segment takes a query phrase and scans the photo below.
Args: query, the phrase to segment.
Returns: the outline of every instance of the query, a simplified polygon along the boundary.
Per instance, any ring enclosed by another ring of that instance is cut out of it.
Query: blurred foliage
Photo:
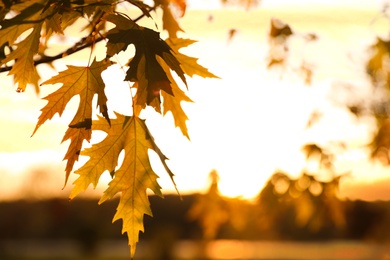
[[[261,2],[261,0],[221,0],[222,4],[223,4],[227,6],[242,6],[247,9],[249,9],[258,6]]]
[[[202,209],[213,208],[223,213],[224,217],[214,220],[214,233],[206,239],[208,228],[203,219],[210,219],[213,212],[207,215],[205,211],[196,218],[189,218],[188,212],[199,207],[200,199],[211,195],[204,194],[184,195],[180,201],[179,196],[172,195],[166,196],[164,200],[157,196],[150,196],[151,207],[154,213],[153,221],[150,216],[145,218],[145,228],[147,232],[141,234],[142,241],[148,243],[147,252],[155,257],[149,259],[171,259],[173,246],[177,241],[223,239],[301,241],[326,241],[330,239],[341,240],[356,240],[388,243],[390,239],[390,202],[380,201],[374,202],[339,200],[337,194],[338,178],[328,181],[321,181],[309,174],[304,174],[298,178],[291,178],[288,174],[276,171],[254,201],[249,201],[238,198],[226,198],[214,190],[214,196],[218,193],[218,200],[202,200],[203,205],[208,203],[215,206],[202,205]],[[117,222],[112,225],[109,220],[118,202],[116,198],[96,208],[96,200],[76,200],[70,203],[65,199],[50,199],[52,200],[0,202],[0,258],[5,259],[18,253],[7,247],[8,241],[75,241],[79,247],[79,253],[93,260],[103,242],[112,241],[116,244],[124,241],[120,234],[121,225]]]
[[[188,215],[190,220],[196,220],[202,228],[205,240],[217,238],[218,231],[225,226],[229,226],[237,231],[243,231],[254,227],[250,226],[254,222],[258,228],[268,236],[275,237],[279,237],[278,230],[280,225],[287,225],[292,229],[297,227],[307,229],[309,233],[317,233],[325,230],[331,226],[342,232],[346,226],[346,215],[344,205],[337,197],[338,191],[338,187],[341,176],[335,177],[328,181],[321,181],[311,175],[304,173],[297,179],[293,179],[283,172],[276,172],[270,179],[260,193],[255,202],[255,211],[252,203],[238,198],[230,198],[224,197],[219,193],[217,172],[214,169],[210,174],[212,180],[209,190],[204,194],[199,194],[190,209]]]
[[[372,83],[373,92],[381,95],[379,99],[376,103],[371,104],[369,112],[376,118],[378,130],[370,146],[372,151],[372,158],[379,158],[385,165],[390,163],[389,151],[390,145],[390,124],[389,120],[390,114],[390,40],[377,37],[376,41],[370,46],[371,56],[367,62],[366,67],[366,71]],[[358,111],[362,110],[362,107],[357,106]],[[359,116],[358,112],[356,115]]]
[[[218,183],[219,177],[217,172],[218,171],[214,170],[210,172],[210,176],[211,184],[208,191],[204,194],[198,195],[197,199],[190,209],[188,213],[189,219],[198,221],[203,230],[205,240],[211,239],[215,238],[220,226],[226,223],[229,219],[229,213],[226,199],[222,197],[220,193],[219,194]]]
[[[292,53],[298,52],[298,49],[291,49],[289,42],[292,38],[297,38],[303,41],[303,46],[300,48],[304,50],[305,46],[311,42],[317,40],[317,36],[312,33],[306,34],[302,34],[298,32],[294,32],[290,26],[281,20],[276,18],[272,18],[270,22],[270,27],[268,35],[269,43],[268,65],[267,65],[269,69],[276,67],[280,67],[283,73],[281,75],[286,72],[288,68],[295,72],[300,74],[303,77],[305,84],[310,85],[312,82],[312,73],[313,75],[312,67],[303,57],[298,66],[292,64],[289,60]]]
[[[351,99],[347,101],[343,104],[347,110],[358,119],[365,117],[371,117],[375,118],[377,130],[373,136],[371,142],[367,145],[371,151],[371,155],[373,159],[378,159],[386,165],[390,163],[390,67],[390,39],[377,36],[368,48],[367,60],[363,65],[370,84],[371,92],[371,96],[366,96],[364,100],[353,100],[359,88],[338,84],[338,88],[342,88],[347,92]],[[269,42],[268,67],[270,70],[278,67],[282,68],[282,75],[288,73],[287,69],[295,64],[291,60],[291,55],[303,52],[300,50],[294,49],[290,41],[299,39],[304,42],[302,49],[307,44],[313,41],[318,41],[319,37],[315,34],[311,33],[305,34],[295,31],[291,26],[276,18],[271,18],[269,33]],[[314,73],[313,66],[305,62],[304,51],[300,58],[300,65],[291,71],[299,73],[307,85],[312,85],[312,78]],[[308,129],[319,123],[326,112],[324,111],[316,110],[312,112],[307,124]],[[320,146],[306,146],[306,152],[313,153],[318,153],[324,156],[321,160],[328,161],[327,155],[323,153]],[[390,22],[390,18],[388,14],[389,5],[385,4],[381,15]],[[348,148],[345,143],[343,148]]]
[[[290,178],[288,173],[277,171],[270,179],[260,193],[256,201],[256,210],[248,211],[246,207],[250,203],[235,199],[224,198],[219,194],[216,178],[212,183],[208,192],[199,196],[190,212],[191,217],[201,223],[206,238],[216,238],[218,230],[222,231],[227,224],[237,230],[248,230],[248,223],[254,223],[260,233],[267,234],[267,238],[297,238],[306,239],[313,238],[313,234],[318,234],[320,238],[337,236],[351,232],[349,228],[354,222],[349,218],[350,205],[338,199],[338,192],[340,180],[350,173],[346,172],[341,173],[337,172],[335,165],[339,155],[346,153],[356,147],[349,147],[348,141],[340,140],[330,140],[321,143],[311,142],[303,144],[301,151],[305,156],[307,162],[307,166],[298,179]],[[363,148],[369,147],[373,158],[379,158],[386,164],[390,164],[390,108],[390,40],[377,37],[375,42],[370,46],[370,50],[365,66],[367,75],[371,81],[372,95],[362,102],[347,100],[344,105],[346,110],[358,119],[369,116],[376,119],[378,131],[372,136],[372,141]],[[306,85],[313,85],[314,66],[305,57],[305,48],[310,44],[321,39],[315,33],[301,33],[288,24],[277,18],[271,18],[268,35],[269,47],[267,62],[268,69],[279,69],[281,78],[288,73],[299,74]],[[309,130],[320,123],[327,111],[315,108],[309,116],[305,130]],[[339,84],[347,91],[349,96],[354,96],[355,87]],[[318,165],[315,169],[309,170],[309,163]],[[233,28],[229,40],[236,32]],[[293,41],[300,41],[299,45],[293,44]]]
[[[259,195],[252,201],[236,198],[225,197],[218,191],[218,172],[213,170],[210,174],[210,187],[206,193],[181,196],[169,195],[162,199],[157,196],[150,196],[150,202],[155,216],[145,218],[145,230],[150,232],[140,234],[142,241],[148,245],[146,250],[151,259],[173,259],[175,244],[179,241],[197,241],[201,255],[198,259],[204,259],[202,248],[213,239],[303,241],[356,240],[384,243],[390,242],[390,202],[380,201],[375,202],[340,200],[337,195],[340,176],[324,181],[306,172],[296,179],[281,171],[275,172],[269,179],[264,188],[259,187]],[[111,214],[118,202],[118,198],[96,207],[96,200],[76,200],[70,203],[65,199],[59,199],[28,201],[0,202],[0,259],[7,259],[11,256],[15,256],[18,252],[7,246],[9,241],[74,241],[78,246],[79,254],[95,260],[102,245],[108,241],[118,244],[124,241],[120,234],[121,225],[117,222],[112,226],[110,222]]]
[[[337,197],[337,192],[340,177],[335,178],[328,182],[319,181],[315,177],[305,173],[298,179],[290,179],[286,173],[278,172],[274,174],[260,194],[258,198],[259,208],[259,213],[263,216],[259,224],[261,228],[269,231],[276,230],[276,226],[280,224],[278,215],[290,214],[294,223],[289,223],[293,226],[306,227],[314,233],[324,229],[329,225],[335,226],[341,231],[345,226],[345,217],[344,208],[341,202]]]
[[[363,75],[367,80],[368,95],[361,98],[356,98],[362,96],[360,87],[354,87],[352,83],[335,83],[333,88],[328,98],[338,100],[338,91],[344,91],[346,98],[337,104],[338,108],[342,107],[341,113],[349,112],[356,123],[369,124],[376,122],[371,128],[377,129],[373,133],[368,131],[368,137],[371,133],[371,140],[358,147],[345,140],[336,139],[318,143],[312,141],[303,145],[302,150],[306,157],[307,163],[317,161],[318,166],[314,172],[309,173],[313,175],[311,178],[305,171],[301,178],[308,179],[310,183],[316,183],[323,188],[331,186],[313,180],[314,176],[321,175],[324,169],[330,177],[329,182],[337,186],[339,178],[344,174],[337,173],[335,169],[335,162],[340,156],[357,149],[368,151],[368,159],[379,160],[385,165],[390,165],[390,42],[389,37],[376,36],[372,41],[371,45],[367,48],[365,59],[361,64]],[[281,77],[287,74],[297,74],[301,76],[306,85],[313,85],[313,77],[316,73],[312,64],[308,62],[305,56],[305,47],[312,42],[321,40],[317,34],[300,32],[288,24],[276,18],[271,18],[268,36],[269,42],[268,61],[268,69],[281,69]],[[311,204],[313,193],[303,192],[300,196],[302,205],[297,222],[308,224],[313,208]],[[304,131],[311,130],[318,126],[321,131],[321,125],[329,110],[316,107],[310,114]],[[390,23],[389,5],[385,4],[380,15]],[[330,209],[337,206],[330,197],[317,196],[330,203],[323,206]],[[331,216],[337,225],[344,222],[340,216]],[[280,182],[287,183],[286,176],[282,175],[277,175]],[[290,179],[288,194],[294,194],[294,190],[291,190],[292,184]],[[312,62],[321,62],[314,57],[310,57]],[[313,228],[320,224],[312,223]],[[281,201],[286,199],[283,194]],[[373,19],[374,24],[377,19]],[[295,44],[299,40],[299,45]]]

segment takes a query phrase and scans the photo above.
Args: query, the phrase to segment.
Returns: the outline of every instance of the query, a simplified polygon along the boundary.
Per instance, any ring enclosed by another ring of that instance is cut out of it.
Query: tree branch
[[[40,64],[49,63],[60,59],[73,54],[89,47],[99,42],[100,42],[106,38],[106,33],[98,38],[97,38],[93,41],[86,42],[86,41],[89,36],[83,38],[73,46],[69,48],[65,51],[54,56],[43,56],[39,59],[35,61],[34,62],[34,66],[36,66]],[[6,72],[11,70],[14,67],[12,66],[8,67],[6,67],[0,68],[0,73]],[[138,17],[132,21],[136,22],[145,17],[145,13],[144,13]],[[154,10],[158,7],[155,5],[149,9],[149,12]]]

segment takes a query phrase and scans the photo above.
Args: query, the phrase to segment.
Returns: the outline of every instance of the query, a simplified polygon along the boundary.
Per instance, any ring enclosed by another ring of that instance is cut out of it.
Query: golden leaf
[[[65,134],[63,141],[70,139],[71,143],[64,159],[68,160],[66,168],[66,181],[75,163],[78,159],[82,146],[83,140],[89,141],[91,137],[92,111],[92,101],[95,94],[98,94],[98,104],[100,111],[109,123],[106,103],[107,99],[104,92],[105,85],[100,75],[111,63],[105,60],[97,62],[94,60],[90,66],[84,67],[69,66],[66,70],[61,72],[42,84],[50,84],[63,83],[62,87],[45,97],[48,102],[41,110],[42,112],[38,119],[33,135],[44,122],[51,119],[57,113],[61,116],[67,104],[73,96],[80,95],[80,101],[78,109],[75,116],[68,127],[70,127]]]

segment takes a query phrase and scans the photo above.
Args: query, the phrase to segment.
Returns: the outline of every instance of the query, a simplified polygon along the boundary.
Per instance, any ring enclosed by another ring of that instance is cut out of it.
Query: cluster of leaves
[[[345,152],[348,146],[342,141],[331,141],[326,144],[310,143],[304,144],[301,149],[306,158],[307,167],[299,178],[295,179],[290,178],[286,173],[280,171],[274,174],[261,192],[258,198],[258,202],[261,206],[259,210],[263,217],[267,212],[267,217],[261,218],[261,224],[266,230],[271,231],[278,223],[278,215],[285,214],[285,212],[279,212],[284,207],[277,207],[277,203],[285,206],[293,211],[294,220],[296,225],[309,228],[312,232],[317,232],[325,227],[330,222],[335,226],[342,229],[345,225],[345,210],[337,196],[340,180],[349,173],[340,174],[336,172],[335,163],[338,154]],[[305,44],[318,40],[318,36],[314,34],[303,34],[295,33],[289,25],[277,19],[272,19],[269,34],[269,39],[270,47],[268,68],[279,66],[283,68],[284,72],[286,67],[291,66],[290,55],[296,51],[290,50],[289,39],[295,35],[303,39]],[[313,69],[302,56],[301,63],[298,69],[295,69],[303,78],[306,85],[311,85],[312,81]],[[325,112],[316,109],[312,111],[304,130],[308,130],[316,125],[321,119]],[[321,181],[316,177],[321,172],[326,173],[329,181]],[[316,164],[316,169],[309,169],[312,163]]]
[[[217,171],[213,169],[209,175],[211,182],[208,192],[202,195],[199,195],[197,199],[190,209],[188,215],[191,220],[197,220],[202,228],[204,237],[207,240],[215,238],[220,226],[224,224],[228,221],[229,217],[229,213],[226,209],[226,202],[219,192],[218,184],[219,178]]]
[[[337,196],[338,192],[339,182],[342,176],[335,176],[326,181],[320,180],[313,175],[306,172],[296,179],[290,178],[288,174],[281,171],[276,171],[261,190],[255,201],[250,202],[239,198],[227,198],[220,194],[218,187],[218,174],[214,169],[210,174],[211,183],[208,191],[204,194],[199,194],[188,212],[189,220],[196,220],[202,228],[205,241],[217,238],[220,233],[229,232],[226,228],[230,227],[239,232],[246,232],[250,234],[256,229],[256,238],[266,235],[277,236],[283,225],[300,229],[305,229],[312,234],[317,234],[327,229],[330,225],[340,230],[346,229],[346,210],[343,203]],[[326,158],[328,153],[313,144],[304,147],[308,152],[307,157],[321,155]],[[287,219],[290,223],[282,223]],[[259,235],[258,230],[265,233]]]
[[[270,49],[268,56],[268,68],[271,69],[278,67],[282,67],[282,75],[286,73],[288,68],[293,68],[288,72],[298,72],[303,78],[306,85],[312,85],[313,68],[306,60],[304,56],[299,57],[298,67],[293,67],[292,55],[296,54],[297,50],[291,47],[291,41],[293,37],[303,41],[305,45],[318,40],[318,35],[311,33],[303,34],[292,29],[291,26],[276,18],[272,18],[270,24],[270,29],[268,35]],[[346,149],[346,145],[343,141],[333,140],[326,144],[308,143],[303,145],[301,150],[306,158],[307,166],[305,171],[310,171],[310,174],[318,174],[322,171],[325,171],[327,175],[334,179],[338,186],[338,178],[344,175],[338,175],[335,171],[334,163],[337,158],[337,154],[344,152]],[[304,130],[308,130],[316,125],[321,119],[323,115],[322,111],[316,109],[312,111]],[[280,187],[284,185],[275,185],[282,183],[287,177],[283,174],[276,173],[271,186]],[[302,178],[309,178],[315,187],[322,186],[326,184],[316,185],[319,183],[313,179],[315,177],[307,175],[307,173],[302,173]],[[312,162],[318,167],[309,170],[308,167]],[[275,177],[278,180],[279,176],[285,176],[278,181],[275,181]],[[290,186],[284,186],[294,193]],[[309,193],[309,186],[304,189]],[[286,191],[282,191],[283,195]]]
[[[186,93],[186,76],[216,77],[211,72],[197,63],[197,59],[178,52],[182,48],[196,41],[176,37],[181,30],[173,10],[180,16],[185,15],[186,5],[185,0],[155,0],[154,6],[149,6],[142,1],[134,0],[121,1],[115,0],[28,0],[10,1],[2,0],[0,4],[0,72],[6,72],[13,77],[18,92],[23,92],[28,85],[33,85],[38,93],[41,85],[62,84],[59,88],[44,98],[48,103],[42,108],[34,133],[57,113],[61,116],[72,96],[80,96],[78,108],[64,135],[62,142],[69,140],[69,147],[64,158],[67,162],[65,184],[80,156],[89,156],[89,160],[74,173],[78,175],[70,196],[71,200],[86,189],[91,183],[95,188],[102,174],[108,170],[113,178],[99,203],[103,202],[120,193],[120,200],[114,220],[123,219],[123,233],[127,232],[132,257],[135,252],[139,231],[143,231],[143,214],[152,215],[147,196],[147,189],[152,190],[156,195],[162,196],[161,189],[157,181],[158,175],[153,171],[149,158],[149,151],[155,151],[173,182],[173,174],[166,162],[167,158],[158,147],[141,114],[142,110],[149,106],[162,115],[171,112],[176,126],[188,139],[187,117],[181,106],[181,101],[192,102]],[[116,62],[116,58],[131,45],[135,46],[135,54],[125,67],[124,80],[128,82],[131,89],[132,108],[126,116],[110,110],[107,105],[106,86],[101,74]],[[40,64],[48,64],[84,49],[90,49],[90,54],[85,66],[67,65],[66,69],[42,83],[36,67]],[[66,29],[77,28],[79,20],[86,21],[88,25],[81,29],[87,35],[81,38],[71,47],[52,56],[48,54],[51,44],[51,39],[59,35],[63,36]],[[163,10],[162,23],[169,36],[164,42],[158,31],[138,25],[137,21],[144,17],[152,20],[152,12],[159,9]],[[90,141],[93,133],[100,130],[107,134],[105,139],[89,148],[83,150],[83,144]],[[106,54],[103,59],[97,61],[95,44],[105,42]],[[133,19],[118,10],[138,8],[141,16]],[[172,70],[183,82],[182,87],[173,79]],[[120,166],[119,156],[123,150],[125,156]],[[94,113],[101,113],[97,120],[92,120]],[[96,95],[98,103],[92,104]]]
[[[374,134],[368,146],[371,152],[371,159],[377,159],[385,165],[390,165],[390,80],[390,68],[389,64],[390,60],[390,40],[379,37],[377,37],[369,47],[369,55],[365,65],[365,69],[370,85],[372,95],[362,100],[352,101],[352,103],[345,104],[349,112],[353,114],[356,118],[371,117],[375,118],[377,131]],[[348,87],[346,88],[352,98],[355,94],[356,95],[354,87]]]
[[[293,54],[297,50],[290,50],[290,46],[289,41],[292,37],[303,39],[305,45],[313,41],[317,40],[317,36],[311,33],[302,35],[293,31],[290,26],[279,19],[273,17],[270,22],[270,29],[268,34],[270,50],[269,51],[268,64],[268,68],[281,67],[284,73],[286,68],[292,64],[289,60],[292,52]],[[312,81],[312,76],[313,72],[312,67],[303,57],[298,67],[297,68],[293,67],[292,70],[296,71],[303,76],[306,85],[310,85]]]
[[[261,0],[221,0],[222,4],[227,5],[237,5],[245,7],[247,10],[253,7],[254,7],[258,6],[261,2]]]
[[[326,148],[325,145],[321,145],[314,143],[310,143],[303,145],[301,149],[304,154],[306,158],[306,163],[315,162],[318,166],[316,171],[323,169],[331,171],[335,170],[334,164],[336,159],[336,154],[345,151],[347,145],[343,142],[336,142],[332,143],[328,143]]]
[[[295,225],[302,227],[307,227],[313,232],[317,232],[325,226],[329,221],[334,226],[343,229],[346,223],[345,216],[345,210],[341,202],[337,196],[340,177],[336,177],[327,182],[318,180],[313,176],[305,173],[297,179],[292,179],[286,174],[282,172],[276,172],[270,179],[260,194],[258,198],[260,206],[260,212],[267,217],[261,220],[266,223],[261,223],[265,228],[270,229],[278,224],[278,217],[287,213],[278,211],[288,208],[294,212],[295,219],[293,219]],[[286,206],[289,205],[290,207],[278,207],[277,204]]]
[[[376,121],[377,130],[368,144],[373,159],[378,159],[387,166],[390,161],[390,77],[390,41],[389,39],[378,36],[369,47],[367,60],[364,65],[367,77],[370,85],[372,95],[362,100],[354,98],[359,90],[349,85],[337,84],[346,91],[351,98],[344,105],[350,113],[358,118],[365,117],[373,117]],[[319,39],[315,34],[303,34],[295,32],[289,25],[278,19],[271,19],[269,34],[269,47],[268,68],[281,67],[285,73],[287,67],[291,67],[293,63],[290,59],[291,54],[297,53],[297,50],[291,50],[291,41],[293,36],[302,38],[306,44]],[[306,84],[312,84],[313,67],[307,63],[303,56],[297,70],[302,76]],[[316,110],[311,114],[306,127],[308,129],[312,127],[321,120],[324,115],[324,111]],[[386,5],[383,11],[383,16],[387,19],[388,6]],[[309,144],[305,149],[311,149]],[[346,144],[340,144],[345,148]]]
[[[372,83],[373,92],[381,97],[377,101],[377,102],[369,104],[369,108],[366,112],[362,104],[356,105],[355,114],[357,116],[361,116],[365,113],[369,113],[374,115],[377,122],[378,130],[371,144],[372,156],[375,158],[379,158],[383,163],[388,164],[390,163],[390,155],[389,151],[390,147],[390,91],[390,68],[389,64],[390,60],[390,40],[388,40],[377,37],[376,41],[370,46],[372,55],[368,60],[366,66],[366,71]]]
[[[209,175],[211,182],[209,189],[205,194],[199,194],[188,212],[188,219],[197,221],[203,230],[203,238],[208,241],[216,238],[222,226],[229,224],[237,230],[243,230],[246,226],[248,222],[248,215],[252,214],[250,207],[245,203],[243,201],[236,198],[228,198],[221,195],[218,187],[219,177],[217,170],[212,170]]]
[[[283,172],[275,172],[257,198],[258,212],[249,211],[240,200],[225,198],[218,191],[218,176],[216,171],[211,172],[211,184],[208,192],[199,196],[189,211],[189,217],[193,220],[197,220],[202,228],[206,240],[216,238],[222,226],[229,224],[241,230],[250,217],[257,214],[259,226],[268,231],[273,233],[280,225],[281,216],[293,215],[289,224],[307,228],[314,233],[327,229],[331,226],[343,230],[346,226],[346,207],[338,198],[338,191],[340,180],[349,173],[340,174],[336,172],[335,162],[339,154],[347,151],[347,143],[337,140],[333,140],[326,144],[309,143],[302,146],[302,151],[305,155],[308,164],[314,161],[318,166],[313,173],[306,169],[299,178],[293,179]],[[370,111],[378,121],[379,130],[371,144],[373,156],[378,157],[380,152],[384,154],[388,163],[390,144],[389,94],[390,73],[390,41],[379,38],[371,47],[373,52],[367,63],[367,72],[375,89],[381,89],[382,99],[373,103]],[[291,48],[291,40],[296,39],[302,40],[305,45],[318,40],[317,35],[312,33],[304,34],[294,31],[289,25],[278,19],[272,18],[268,35],[270,48],[268,59],[268,68],[281,67],[284,73],[287,68],[299,73],[304,79],[305,84],[310,85],[312,82],[313,68],[303,56],[298,66],[292,66],[291,56],[298,50]],[[321,120],[323,113],[319,110],[314,110],[306,124],[306,130],[312,127]],[[351,113],[360,116],[364,108],[356,104],[347,107]],[[327,181],[322,180],[315,175],[324,170],[329,176]],[[235,30],[231,29],[229,33],[231,38],[235,35]]]

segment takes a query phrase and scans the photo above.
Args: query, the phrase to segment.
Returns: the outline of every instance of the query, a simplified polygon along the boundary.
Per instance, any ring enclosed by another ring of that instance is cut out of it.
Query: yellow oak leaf
[[[115,119],[111,121],[111,126],[99,116],[99,119],[92,122],[92,130],[100,130],[110,134],[101,142],[83,150],[80,154],[84,156],[89,156],[90,158],[86,163],[73,173],[81,175],[73,182],[74,186],[69,197],[71,200],[81,192],[85,191],[91,183],[95,188],[101,175],[105,171],[113,172],[118,163],[118,158],[123,146],[123,139],[122,130],[123,122],[119,122]]]
[[[67,163],[65,169],[65,174],[66,172],[64,187],[66,184],[68,179],[71,172],[76,161],[78,161],[79,156],[84,140],[90,142],[91,137],[92,133],[91,129],[83,128],[68,128],[63,138],[62,142],[67,141],[65,140],[70,140],[70,144],[66,153],[63,160],[67,160]]]
[[[39,76],[35,67],[34,62],[34,55],[38,52],[40,35],[42,26],[42,22],[34,27],[33,31],[22,41],[15,45],[17,49],[9,54],[2,62],[4,64],[10,61],[15,60],[15,62],[12,67],[8,75],[13,75],[16,83],[18,83],[18,92],[23,92],[28,84],[30,83],[34,85],[38,92],[38,84]]]
[[[0,47],[9,46],[11,51],[8,55],[0,61],[0,66],[4,65],[11,61],[15,61],[8,75],[13,75],[15,81],[18,85],[17,92],[23,92],[28,84],[34,85],[37,93],[39,93],[39,88],[38,83],[39,77],[34,64],[34,56],[38,53],[40,42],[41,30],[47,16],[48,15],[41,10],[44,8],[45,0],[39,0],[35,1],[24,1],[17,4],[13,4],[9,6],[10,10],[18,14],[10,19],[5,19],[0,21]],[[22,34],[26,34],[29,29],[34,29],[26,36]]]
[[[95,144],[90,148],[84,150],[81,154],[91,157],[79,170],[74,172],[80,175],[74,183],[74,187],[69,198],[74,198],[78,193],[85,190],[92,183],[95,187],[103,171],[108,171],[112,173],[113,179],[110,183],[99,202],[100,204],[116,195],[118,193],[122,193],[117,210],[113,220],[123,219],[123,226],[122,233],[127,232],[129,243],[131,250],[131,256],[134,256],[136,245],[138,241],[139,231],[144,231],[143,222],[143,218],[144,214],[152,215],[147,195],[147,189],[151,190],[157,195],[162,196],[161,189],[157,181],[158,177],[151,167],[148,153],[150,149],[159,152],[152,136],[150,135],[144,120],[134,116],[130,117],[115,113],[117,119],[113,119],[110,127],[101,116],[93,125],[93,130],[101,130],[107,133],[106,138],[99,143]],[[125,156],[121,165],[117,171],[119,154],[124,151]]]
[[[27,1],[21,4],[12,5],[12,10],[20,13],[13,18],[0,21],[0,46],[6,43],[10,46],[14,44],[17,38],[24,32],[33,27],[37,25],[37,23],[26,23],[22,21],[26,19],[33,21],[38,21],[41,17],[40,11],[42,10],[44,4],[37,3],[34,1]]]
[[[95,59],[90,66],[84,67],[70,66],[66,69],[42,84],[44,85],[61,83],[64,84],[60,88],[44,98],[48,102],[41,110],[42,112],[38,119],[33,135],[46,120],[50,120],[57,112],[61,116],[67,104],[73,96],[79,95],[80,99],[79,107],[64,136],[63,141],[70,139],[70,144],[67,152],[64,158],[67,162],[66,171],[66,182],[74,164],[78,159],[82,146],[83,140],[89,141],[91,137],[92,111],[92,101],[95,94],[99,95],[98,96],[97,104],[106,120],[110,123],[106,106],[107,98],[104,92],[105,85],[101,77],[101,73],[111,64],[109,61],[104,60],[97,62]]]
[[[157,182],[158,177],[151,167],[149,159],[148,150],[153,148],[154,145],[149,135],[145,122],[137,117],[126,117],[119,115],[117,119],[121,124],[124,142],[122,148],[125,152],[125,157],[121,166],[115,173],[114,179],[109,183],[109,187],[104,193],[99,203],[102,203],[111,198],[118,193],[121,193],[119,204],[113,220],[123,219],[122,233],[126,232],[127,234],[131,251],[131,257],[133,257],[136,249],[136,245],[139,239],[139,231],[144,232],[143,219],[144,214],[152,216],[147,194],[147,189],[151,190],[157,195],[162,197],[161,188]]]

